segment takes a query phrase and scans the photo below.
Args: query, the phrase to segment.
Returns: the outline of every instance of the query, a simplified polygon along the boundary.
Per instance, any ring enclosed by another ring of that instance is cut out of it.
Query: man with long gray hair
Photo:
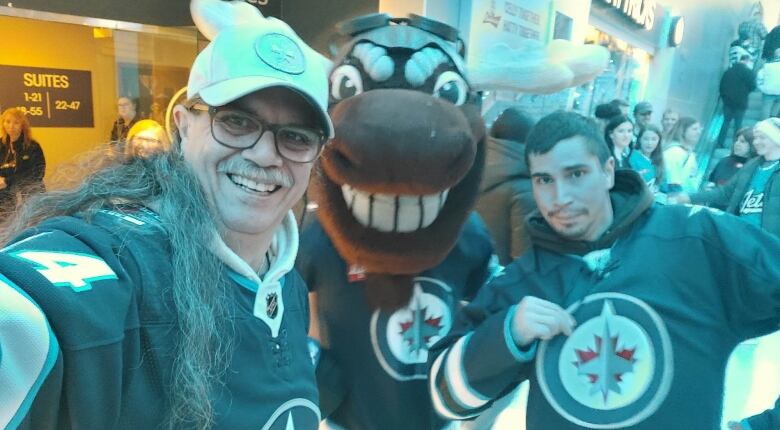
[[[222,27],[193,64],[188,83],[188,100],[173,110],[178,132],[172,150],[146,159],[138,158],[111,165],[91,175],[76,189],[45,194],[31,201],[3,231],[3,243],[9,243],[0,253],[0,428],[48,429],[63,428],[113,429],[206,428],[242,429],[317,428],[320,417],[314,371],[306,335],[308,324],[307,289],[293,268],[298,246],[298,230],[290,209],[305,192],[312,164],[334,130],[327,113],[328,85],[324,61],[285,24],[273,18],[248,20],[244,13],[242,23]]]

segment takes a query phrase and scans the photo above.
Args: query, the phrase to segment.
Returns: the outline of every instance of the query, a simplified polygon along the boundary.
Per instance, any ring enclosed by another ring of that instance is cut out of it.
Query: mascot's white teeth
[[[449,189],[442,192],[428,195],[407,195],[371,194],[357,190],[346,184],[341,186],[343,196],[347,205],[355,219],[364,226],[373,228],[383,232],[410,232],[425,228],[431,225],[438,215],[446,200]]]

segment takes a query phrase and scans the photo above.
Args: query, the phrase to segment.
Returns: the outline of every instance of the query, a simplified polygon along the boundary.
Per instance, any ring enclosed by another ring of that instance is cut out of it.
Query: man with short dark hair
[[[722,410],[724,371],[730,353],[741,340],[777,331],[780,321],[780,240],[732,216],[695,206],[664,206],[653,203],[653,197],[636,171],[618,170],[600,135],[584,116],[558,111],[542,119],[531,132],[525,149],[539,211],[526,220],[533,247],[484,288],[459,314],[450,335],[435,346],[431,358],[431,393],[438,412],[455,420],[477,416],[527,378],[530,382],[526,423],[528,428],[573,429],[587,428],[678,429],[718,429]]]
[[[652,118],[653,108],[651,104],[647,101],[643,101],[636,104],[634,108],[633,113],[634,118],[636,127],[634,128],[635,132],[635,135],[638,135],[641,130],[647,125],[651,123]]]
[[[748,105],[748,96],[756,87],[756,82],[755,77],[749,65],[752,60],[751,55],[742,55],[738,62],[729,68],[723,75],[720,81],[719,90],[723,103],[724,121],[717,140],[717,147],[723,147],[728,131],[731,122],[734,121],[734,133],[741,128],[744,115]]]

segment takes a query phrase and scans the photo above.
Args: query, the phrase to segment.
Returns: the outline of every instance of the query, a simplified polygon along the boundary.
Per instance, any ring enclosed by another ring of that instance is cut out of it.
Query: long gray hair
[[[222,263],[209,249],[217,231],[212,210],[196,177],[181,155],[181,143],[178,137],[171,150],[146,159],[118,159],[99,162],[97,168],[73,188],[48,192],[30,198],[16,214],[5,222],[0,233],[0,240],[5,244],[23,230],[54,216],[81,214],[87,221],[100,209],[127,203],[147,204],[152,202],[168,233],[172,252],[173,299],[178,326],[172,381],[161,381],[169,390],[170,411],[165,427],[207,429],[214,425],[214,409],[211,394],[215,385],[221,383],[229,362],[233,335],[229,316],[230,310]],[[95,160],[107,160],[104,154],[95,154],[79,163],[85,169],[95,169]]]

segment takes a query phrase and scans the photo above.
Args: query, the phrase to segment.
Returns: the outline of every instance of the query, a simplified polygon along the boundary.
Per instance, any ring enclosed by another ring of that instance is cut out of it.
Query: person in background
[[[663,113],[661,125],[662,125],[662,135],[663,139],[668,139],[670,135],[671,131],[679,120],[679,113],[673,109],[667,108]]]
[[[636,104],[633,110],[634,123],[637,127],[634,132],[637,133],[646,126],[651,123],[652,119],[653,108],[651,104],[647,101],[643,101]]]
[[[765,40],[764,46],[761,55],[761,60],[767,61],[771,59],[775,56],[775,52],[780,46],[780,25],[777,25],[770,31]]]
[[[739,24],[738,29],[738,39],[750,41],[746,48],[754,60],[761,55],[765,39],[768,33],[766,27],[763,23],[763,8],[760,2],[755,2],[752,7],[749,19]]]
[[[697,190],[695,179],[698,169],[698,165],[694,151],[702,133],[702,127],[698,121],[689,117],[682,117],[672,130],[669,140],[663,151],[663,155],[669,192],[693,192]]]
[[[163,127],[155,121],[149,119],[145,119],[134,124],[128,132],[125,148],[125,157],[129,159],[138,157],[143,158],[147,158],[158,152],[165,151],[170,149],[170,143]]]
[[[753,145],[758,156],[745,164],[729,182],[713,189],[695,193],[682,193],[672,198],[679,203],[689,203],[726,208],[726,212],[736,215],[750,223],[760,227],[766,231],[780,237],[780,118],[771,118],[757,123],[753,129]]]
[[[604,131],[604,139],[611,153],[615,160],[615,167],[618,169],[625,169],[630,168],[629,161],[632,150],[632,143],[634,139],[634,125],[629,117],[621,115],[612,118],[607,124]]]
[[[604,103],[597,106],[594,112],[594,115],[598,122],[599,128],[603,131],[608,123],[611,119],[617,116],[622,115],[620,108],[614,104],[610,103]]]
[[[487,141],[487,147],[485,173],[480,186],[480,194],[476,206],[477,211],[483,219],[490,233],[494,243],[494,250],[501,264],[505,265],[521,255],[528,246],[528,239],[524,227],[524,218],[536,208],[531,191],[531,181],[524,158],[526,138],[535,121],[526,113],[516,108],[508,108],[500,114],[490,129],[490,136]]]
[[[721,159],[717,164],[709,176],[708,181],[714,185],[723,185],[731,179],[744,165],[747,161],[755,156],[752,144],[753,140],[753,131],[752,127],[745,127],[737,131],[731,154]]]
[[[758,87],[763,94],[762,118],[764,119],[780,115],[780,46],[758,72],[756,79]]]
[[[656,192],[661,191],[665,191],[665,173],[662,148],[662,131],[656,126],[651,124],[640,130],[636,144],[629,158],[629,165],[633,170],[637,171],[652,191]]]
[[[151,103],[149,119],[156,121],[159,125],[164,125],[165,121],[165,110],[167,106],[164,98],[158,97]]]
[[[730,67],[739,62],[744,55],[748,55],[751,59],[750,66],[752,70],[753,60],[752,62],[753,57],[748,50],[750,47],[750,43],[749,39],[737,39],[731,43],[728,53],[729,64],[727,65]]]
[[[748,106],[748,96],[756,87],[756,82],[755,77],[748,64],[752,61],[750,55],[743,55],[738,62],[728,69],[723,75],[720,81],[719,88],[720,95],[723,101],[724,121],[719,133],[717,140],[717,147],[724,147],[724,143],[732,120],[734,121],[734,128],[735,132],[741,128],[745,112]]]
[[[124,146],[129,129],[138,121],[135,102],[128,97],[120,97],[117,101],[118,118],[114,121],[109,141],[111,144],[119,147],[120,153]]]
[[[41,146],[32,137],[31,127],[28,118],[20,109],[10,108],[3,112],[1,117],[2,127],[0,131],[0,137],[2,149],[0,153],[0,186],[2,190],[0,199],[3,210],[13,210],[18,200],[24,200],[29,194],[43,191],[45,189],[43,181],[46,165],[45,158]]]

